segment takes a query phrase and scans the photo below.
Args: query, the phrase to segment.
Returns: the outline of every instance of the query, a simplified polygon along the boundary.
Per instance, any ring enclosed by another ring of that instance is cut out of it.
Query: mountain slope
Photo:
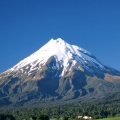
[[[56,60],[57,65],[56,63],[55,67],[59,68],[59,66],[58,62],[60,63],[60,67],[61,66],[64,68],[62,72],[62,76],[63,75],[66,69],[69,65],[72,67],[73,66],[77,63],[79,63],[87,70],[94,72],[91,68],[90,70],[90,66],[93,67],[101,69],[102,71],[109,72],[113,73],[114,71],[112,68],[110,72],[110,68],[108,68],[100,63],[91,53],[77,46],[73,45],[71,45],[67,43],[61,39],[60,38],[56,40],[51,39],[48,43],[41,48],[39,50],[28,57],[21,61],[16,65],[7,71],[5,72],[19,71],[23,72],[23,68],[28,69],[29,69],[29,72],[35,70],[40,69],[47,61],[50,57],[54,56]],[[117,71],[114,72],[117,73]],[[73,64],[71,65],[69,64]]]
[[[63,40],[59,38],[56,40],[51,39],[47,44],[46,44],[36,52],[32,54],[11,68],[4,72],[0,74],[0,93],[2,104],[4,99],[6,99],[5,105],[7,103],[24,103],[30,101],[41,101],[46,100],[50,101],[57,100],[67,100],[76,99],[80,98],[84,96],[97,98],[102,97],[113,92],[119,91],[120,89],[120,72],[112,68],[108,67],[104,65],[93,55],[89,52],[77,46],[68,44]]]

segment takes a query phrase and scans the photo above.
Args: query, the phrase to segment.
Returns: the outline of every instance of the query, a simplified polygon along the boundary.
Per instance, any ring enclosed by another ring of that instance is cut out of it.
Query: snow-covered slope
[[[70,45],[60,38],[56,39],[57,40],[51,39],[50,41],[37,51],[18,63],[18,64],[14,66],[10,69],[4,72],[9,72],[21,70],[22,72],[22,68],[25,67],[28,69],[28,64],[30,67],[29,71],[33,70],[37,70],[41,68],[41,66],[43,66],[51,56],[54,56],[59,63],[60,63],[61,67],[63,67],[63,71],[65,71],[69,64],[69,62],[73,63],[70,65],[74,66],[77,62],[81,64],[83,67],[84,68],[90,71],[92,71],[93,70],[89,70],[88,65],[91,65],[102,70],[106,70],[106,69],[91,53],[86,50],[74,45]],[[56,66],[57,67],[59,67],[58,63]],[[62,76],[64,73],[65,72],[62,72]]]

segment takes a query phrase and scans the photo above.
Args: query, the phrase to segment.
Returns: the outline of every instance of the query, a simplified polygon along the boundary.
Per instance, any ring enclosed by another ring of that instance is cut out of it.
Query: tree
[[[49,120],[49,117],[46,115],[39,115],[37,118],[37,120]]]

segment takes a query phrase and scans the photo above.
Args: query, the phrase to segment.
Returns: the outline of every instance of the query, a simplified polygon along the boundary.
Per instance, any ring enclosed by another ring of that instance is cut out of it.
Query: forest
[[[76,117],[82,115],[82,116],[87,115],[85,116],[90,116],[93,118],[91,119],[96,119],[112,117],[119,117],[120,115],[120,92],[119,92],[114,94],[107,97],[96,101],[90,102],[86,102],[84,103],[78,102],[65,105],[59,105],[46,107],[28,108],[20,107],[16,109],[5,110],[5,109],[0,111],[0,120],[47,120],[51,119],[62,120],[75,120],[79,119]]]

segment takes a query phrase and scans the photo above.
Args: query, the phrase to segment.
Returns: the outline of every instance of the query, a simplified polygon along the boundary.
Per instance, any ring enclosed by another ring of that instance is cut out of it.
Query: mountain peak
[[[62,38],[52,39],[54,38],[50,39],[48,43],[65,43],[65,42]]]
[[[58,63],[59,61],[61,65],[62,65],[64,69],[63,69],[64,71],[66,67],[67,68],[69,62],[72,61],[70,62],[74,65],[78,62],[84,66],[85,68],[87,63],[88,65],[88,63],[92,65],[98,64],[97,65],[102,68],[103,68],[103,65],[97,61],[97,59],[93,57],[91,53],[77,46],[73,45],[71,45],[65,42],[63,39],[59,38],[57,39],[52,39],[41,48],[37,51],[29,56],[23,60],[21,61],[16,65],[12,68],[9,70],[16,71],[20,69],[23,69],[23,67],[31,66],[31,69],[29,70],[32,70],[36,68],[36,69],[40,69],[42,65],[44,65],[50,57],[55,56]],[[36,66],[38,67],[35,67]]]
[[[62,38],[59,38],[55,39],[50,39],[57,42],[58,43],[65,43],[65,42]]]
[[[65,46],[66,44],[66,43],[62,38],[54,39],[52,37],[52,39],[42,47],[46,48],[45,47],[47,48],[53,46],[60,46],[58,47],[62,46]]]
[[[28,69],[29,67],[29,72],[34,70],[38,70],[41,69],[42,66],[46,64],[46,63],[51,57],[55,57],[55,60],[58,68],[59,64],[62,68],[62,75],[64,75],[64,72],[67,71],[68,66],[70,66],[71,64],[72,67],[79,64],[85,69],[93,74],[94,74],[94,72],[93,68],[98,69],[105,71],[108,71],[105,66],[98,61],[91,53],[86,50],[79,47],[75,45],[71,45],[64,41],[63,39],[59,38],[57,39],[52,39],[41,48],[37,51],[26,58],[11,68],[12,69],[7,70],[7,72],[12,71],[23,71],[23,69]]]

